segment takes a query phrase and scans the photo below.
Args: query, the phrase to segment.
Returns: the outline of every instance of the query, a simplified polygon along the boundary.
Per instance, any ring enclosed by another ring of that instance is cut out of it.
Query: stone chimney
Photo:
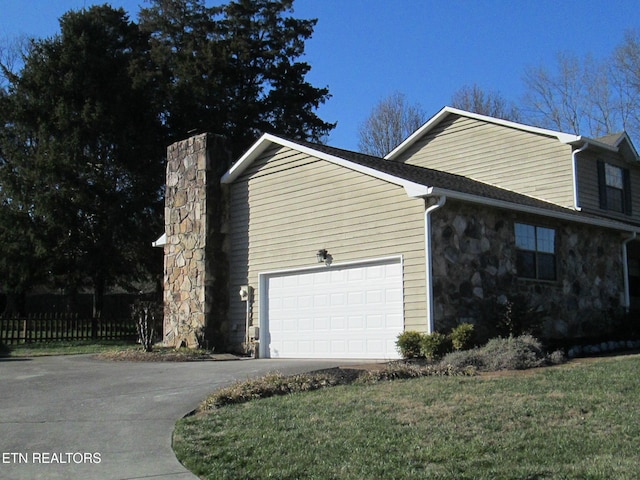
[[[164,260],[164,343],[169,346],[181,347],[221,348],[226,342],[226,314],[228,303],[228,266],[225,242],[227,222],[227,206],[226,195],[220,183],[220,178],[229,164],[229,154],[225,147],[225,137],[206,134],[200,134],[168,146],[165,203],[165,226],[166,240]]]

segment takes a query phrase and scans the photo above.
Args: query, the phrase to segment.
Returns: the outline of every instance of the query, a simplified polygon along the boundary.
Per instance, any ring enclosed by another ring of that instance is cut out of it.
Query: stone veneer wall
[[[227,268],[225,241],[226,217],[226,200],[218,178],[226,170],[228,154],[224,148],[224,138],[203,133],[168,147],[165,201],[165,231],[167,238],[164,259],[164,343],[169,346],[208,347],[219,346],[224,343],[225,316],[228,303],[226,296]]]
[[[465,321],[478,322],[483,315],[483,310],[489,302],[504,302],[519,294],[529,299],[529,305],[543,317],[543,336],[552,339],[588,336],[590,328],[603,319],[603,313],[620,305],[624,290],[621,248],[623,238],[619,232],[508,211],[488,208],[448,200],[444,207],[432,214],[434,295],[435,301],[435,327],[437,331],[445,331]],[[556,229],[556,252],[557,280],[552,282],[523,279],[517,276],[514,226],[516,222]]]

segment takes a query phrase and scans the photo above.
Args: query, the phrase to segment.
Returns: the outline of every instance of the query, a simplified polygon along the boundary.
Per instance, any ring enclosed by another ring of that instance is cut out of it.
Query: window
[[[515,227],[516,249],[517,247],[516,268],[520,277],[542,280],[556,280],[555,241],[555,230],[547,228],[524,224],[516,223]]]
[[[631,200],[629,170],[612,164],[598,161],[598,170],[600,197],[600,206],[602,209],[631,215]]]

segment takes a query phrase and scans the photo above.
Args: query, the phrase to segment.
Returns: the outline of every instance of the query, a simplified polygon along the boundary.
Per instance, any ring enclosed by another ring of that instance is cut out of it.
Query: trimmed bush
[[[450,352],[452,350],[451,341],[446,335],[438,332],[433,332],[435,333],[422,335],[420,346],[421,355],[427,359],[432,360],[438,359]]]
[[[420,358],[422,356],[421,351],[421,343],[423,334],[415,331],[405,331],[398,335],[396,345],[399,352],[404,359]]]
[[[457,351],[470,349],[473,345],[475,334],[474,325],[469,323],[462,323],[453,329],[449,335],[451,340],[453,349]]]

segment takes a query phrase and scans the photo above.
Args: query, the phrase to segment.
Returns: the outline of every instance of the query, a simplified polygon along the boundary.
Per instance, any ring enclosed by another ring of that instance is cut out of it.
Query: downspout
[[[626,239],[622,242],[622,256],[623,270],[624,292],[624,302],[623,306],[627,312],[630,308],[630,299],[629,282],[628,261],[628,257],[627,246],[629,242],[635,240],[638,234],[634,231],[630,237]]]
[[[581,211],[578,198],[578,183],[577,160],[577,154],[585,150],[589,147],[589,143],[586,141],[582,147],[572,152],[572,169],[573,191],[573,201],[574,207],[576,211]]]
[[[435,204],[431,205],[425,209],[425,248],[426,270],[426,287],[427,319],[427,333],[432,334],[434,331],[434,312],[433,289],[432,255],[431,217],[431,213],[440,208],[446,203],[446,196],[442,195]]]

